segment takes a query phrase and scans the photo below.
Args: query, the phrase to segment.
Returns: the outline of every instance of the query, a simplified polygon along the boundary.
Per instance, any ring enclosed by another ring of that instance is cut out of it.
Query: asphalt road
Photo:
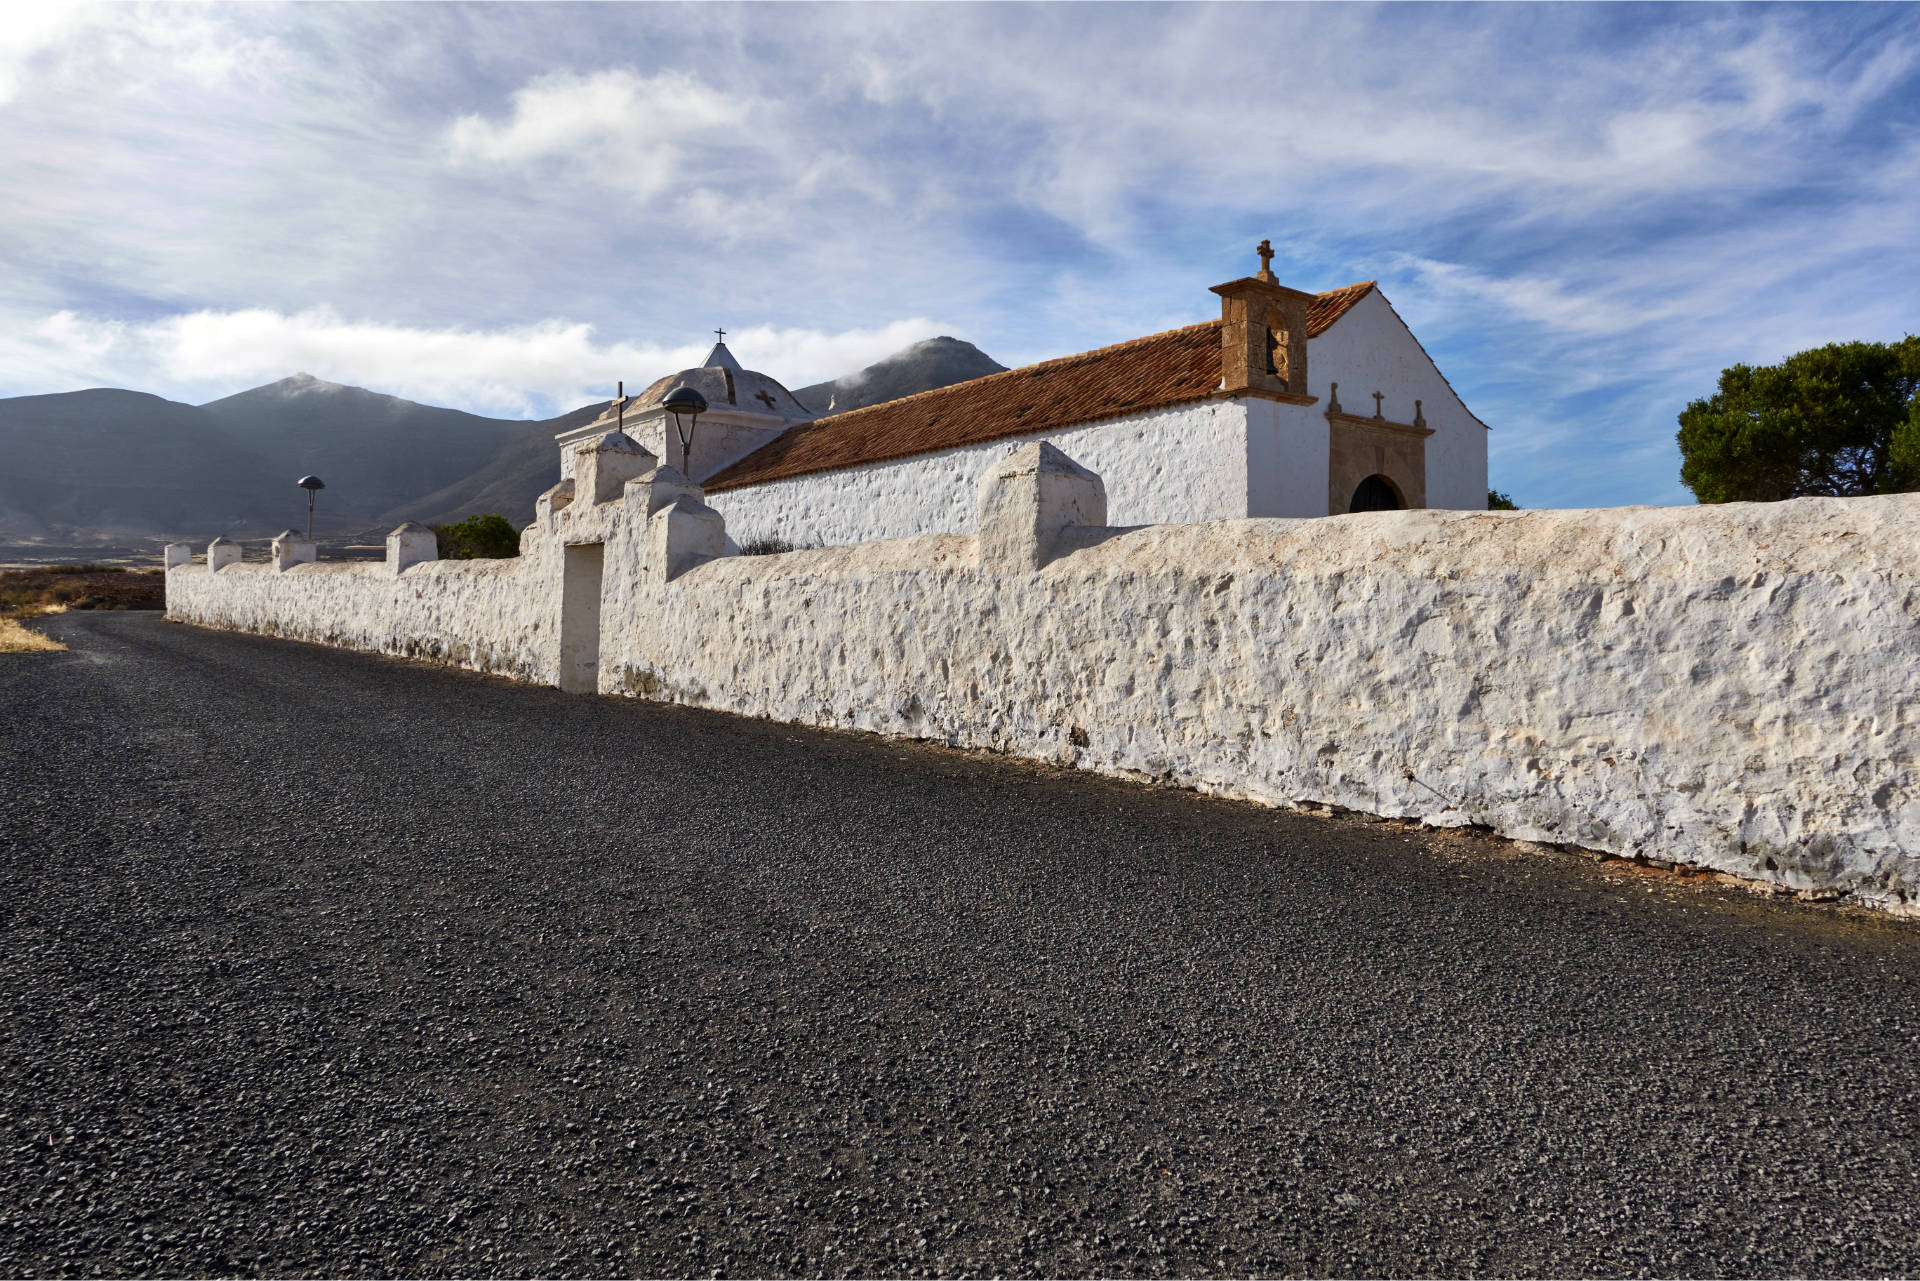
[[[1479,838],[1283,813],[925,748],[555,691],[295,644],[190,630],[147,614],[69,614],[49,621],[71,653],[0,657],[0,1274],[331,1274],[1913,1274],[1920,1271],[1920,930],[1722,890],[1686,890]]]

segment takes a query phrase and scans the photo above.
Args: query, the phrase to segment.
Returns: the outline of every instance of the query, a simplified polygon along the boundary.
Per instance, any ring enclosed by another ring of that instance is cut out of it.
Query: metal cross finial
[[[723,328],[717,328],[715,332],[718,340],[723,342],[725,332]]]
[[[1376,412],[1374,417],[1379,418],[1383,417],[1382,403],[1384,398],[1382,393],[1376,392],[1372,394],[1376,402]]]
[[[1268,239],[1262,239],[1256,251],[1261,261],[1261,268],[1259,274],[1259,278],[1270,281],[1274,279],[1271,269],[1271,262],[1274,252]]]

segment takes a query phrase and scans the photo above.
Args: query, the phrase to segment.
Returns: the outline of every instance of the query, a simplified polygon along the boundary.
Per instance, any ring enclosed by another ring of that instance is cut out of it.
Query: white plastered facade
[[[1331,388],[1337,382],[1347,411],[1372,415],[1377,406],[1386,419],[1411,422],[1419,411],[1432,434],[1425,439],[1426,508],[1484,509],[1487,491],[1487,429],[1467,408],[1378,289],[1370,291],[1309,344],[1308,376],[1315,403],[1306,406],[1249,395],[1201,401],[1046,432],[723,490],[708,496],[739,546],[771,538],[796,546],[831,546],[925,534],[974,532],[974,480],[995,461],[1029,443],[1049,441],[1104,478],[1112,524],[1135,525],[1259,517],[1314,517],[1332,514],[1328,492]]]

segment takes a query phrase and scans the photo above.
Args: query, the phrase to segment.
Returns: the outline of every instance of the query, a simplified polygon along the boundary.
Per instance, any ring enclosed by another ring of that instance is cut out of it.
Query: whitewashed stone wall
[[[1107,481],[1110,522],[1121,525],[1224,519],[1247,515],[1246,406],[1240,402],[1212,401],[1174,407],[1061,431],[1014,438],[846,470],[810,475],[708,495],[707,502],[726,517],[729,536],[739,543],[775,536],[798,546],[834,546],[935,532],[970,533],[976,528],[976,488],[981,473],[1016,449],[1039,440],[1049,441]],[[1325,439],[1321,443],[1320,508],[1325,509]]]
[[[618,685],[629,692],[756,716],[927,738],[1269,803],[1315,802],[1442,825],[1483,824],[1511,837],[1656,857],[1911,912],[1920,890],[1920,635],[1920,496],[1699,508],[1506,513],[1408,512],[1079,532],[1082,545],[1035,573],[977,567],[973,538],[953,535],[714,562],[685,575],[627,636]]]
[[[412,565],[396,576],[384,562],[313,562],[278,571],[269,563],[242,562],[211,573],[204,565],[181,565],[167,570],[167,613],[177,621],[439,662],[531,682],[554,683],[558,650],[553,624],[558,610],[537,561],[511,560],[433,561]]]
[[[549,494],[516,562],[417,564],[396,577],[382,565],[176,566],[168,571],[169,612],[186,621],[430,658],[535,681],[558,681],[563,577],[571,547],[604,547],[590,687],[762,717],[943,741],[1269,803],[1316,803],[1684,863],[1913,913],[1920,902],[1920,539],[1920,495],[1695,508],[1503,513],[1427,511],[1123,528],[1079,524],[1016,546],[1049,548],[1041,569],[981,560],[981,538],[952,533],[760,557],[722,557],[718,519],[674,473],[639,473],[649,456],[615,451],[577,477],[583,497]],[[1036,511],[1096,511],[1088,478],[1056,468],[1082,495],[1070,504],[1038,496]]]

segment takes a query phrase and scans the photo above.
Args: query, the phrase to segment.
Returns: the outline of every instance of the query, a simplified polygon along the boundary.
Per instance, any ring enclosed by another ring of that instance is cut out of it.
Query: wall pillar
[[[189,565],[192,561],[192,546],[187,543],[170,543],[165,547],[163,564],[165,569],[169,570],[180,565]]]
[[[1055,446],[1043,441],[1022,446],[984,475],[980,483],[978,553],[981,568],[1015,571],[1040,569],[1054,555],[1059,534],[1070,525],[1103,526],[1106,522],[1106,493],[1100,477],[1072,460]]]
[[[272,562],[276,570],[283,572],[298,564],[313,563],[317,556],[317,548],[315,543],[306,539],[292,530],[286,530],[272,540]]]
[[[684,498],[690,498],[703,503],[704,491],[688,479],[679,469],[667,464],[661,464],[634,480],[627,482],[627,498],[631,508],[642,505],[632,501],[637,495],[643,497],[646,516],[651,517],[660,510]]]
[[[207,555],[207,565],[209,572],[216,572],[225,567],[241,560],[242,552],[240,544],[221,535],[208,544]]]
[[[653,514],[647,525],[647,567],[656,582],[668,582],[698,565],[725,556],[725,522],[721,514],[705,504],[697,490],[679,497]]]
[[[392,531],[386,539],[388,572],[397,577],[410,565],[438,560],[437,537],[431,528],[418,522],[409,521]]]
[[[622,498],[626,483],[655,469],[659,459],[623,432],[609,431],[574,448],[574,478],[577,501],[596,505]]]

